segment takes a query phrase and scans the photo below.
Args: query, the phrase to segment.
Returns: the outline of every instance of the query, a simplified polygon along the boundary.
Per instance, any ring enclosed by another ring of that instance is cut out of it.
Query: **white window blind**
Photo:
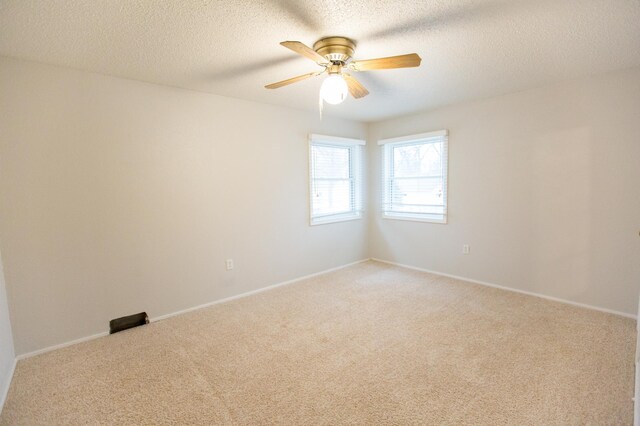
[[[362,153],[364,141],[353,139],[341,138],[314,134],[310,136],[309,150],[310,160],[310,197],[311,225],[361,218],[363,209],[362,196]]]
[[[383,140],[378,143],[383,146],[383,187],[382,201],[383,217],[443,223],[447,222],[447,199],[448,131],[440,131]]]

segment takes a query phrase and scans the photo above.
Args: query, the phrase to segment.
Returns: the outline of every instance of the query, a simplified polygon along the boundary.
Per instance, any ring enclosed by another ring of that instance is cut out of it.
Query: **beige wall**
[[[0,57],[0,249],[3,254],[16,354],[21,354],[108,330],[108,319],[144,310],[155,317],[358,260],[369,256],[634,314],[640,282],[640,165],[640,70],[636,69],[366,125],[304,112],[15,60]],[[380,219],[377,205],[380,158],[375,140],[444,128],[450,129],[449,225],[441,225]],[[370,221],[354,221],[310,227],[308,223],[306,135],[311,132],[363,138],[369,132]],[[224,259],[234,258],[236,270],[225,272]],[[471,255],[461,255],[462,244],[471,244]]]
[[[21,354],[108,330],[109,319],[146,310],[152,318],[362,259],[367,256],[365,220],[310,227],[308,223],[307,134],[311,132],[358,138],[366,137],[365,125],[306,112],[3,58],[0,63],[0,247],[4,258],[16,352]],[[224,270],[227,257],[235,259],[235,271]]]
[[[13,340],[7,300],[4,274],[1,257],[0,260],[0,410],[1,412],[12,375],[15,357]]]
[[[373,124],[369,130],[370,195],[375,206],[379,202],[380,152],[376,140],[449,128],[449,224],[444,225],[382,219],[379,212],[372,208],[370,227],[370,255],[374,257],[631,314],[635,315],[640,285],[640,104],[640,68],[508,95],[478,102],[467,103]],[[471,244],[471,255],[462,255],[462,244]]]

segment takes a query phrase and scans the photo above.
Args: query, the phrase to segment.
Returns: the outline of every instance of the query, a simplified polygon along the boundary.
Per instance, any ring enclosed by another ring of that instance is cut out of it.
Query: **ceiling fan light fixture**
[[[348,87],[347,83],[340,73],[333,73],[325,78],[320,89],[320,95],[323,100],[328,103],[334,105],[342,103],[346,98],[348,94]]]

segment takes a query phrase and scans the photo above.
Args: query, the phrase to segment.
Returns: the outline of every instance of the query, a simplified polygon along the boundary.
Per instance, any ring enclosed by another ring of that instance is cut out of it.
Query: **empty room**
[[[640,273],[640,2],[636,0],[436,0],[432,1],[186,0],[0,0],[0,425],[640,425],[640,374],[636,374]]]

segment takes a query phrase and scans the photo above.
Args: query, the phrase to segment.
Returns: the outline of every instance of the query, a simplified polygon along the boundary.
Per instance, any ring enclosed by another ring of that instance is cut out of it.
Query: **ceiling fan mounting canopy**
[[[337,62],[346,63],[353,57],[356,45],[354,41],[345,37],[328,37],[319,40],[313,44],[313,48],[317,53],[332,62]]]

